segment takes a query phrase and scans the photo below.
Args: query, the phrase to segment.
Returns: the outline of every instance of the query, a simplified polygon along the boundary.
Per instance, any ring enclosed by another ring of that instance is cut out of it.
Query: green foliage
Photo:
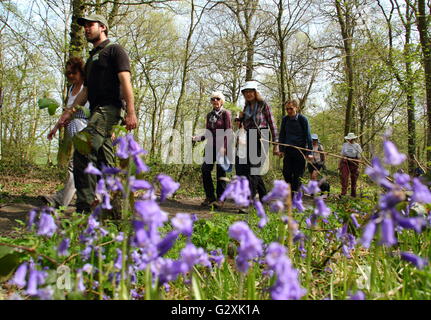
[[[52,116],[54,115],[59,105],[54,99],[48,98],[42,98],[38,100],[38,105],[40,109],[48,108],[48,113]]]

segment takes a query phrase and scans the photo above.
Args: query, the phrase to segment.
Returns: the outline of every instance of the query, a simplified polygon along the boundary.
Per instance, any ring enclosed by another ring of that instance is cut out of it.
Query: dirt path
[[[25,203],[7,203],[0,206],[0,236],[12,237],[18,233],[13,229],[21,225],[15,220],[20,220],[26,222],[28,212],[32,209],[40,207],[44,205],[43,201],[37,197],[27,197]],[[200,204],[203,200],[199,198],[185,198],[179,199],[169,199],[161,204],[161,208],[171,216],[175,215],[177,213],[185,213],[196,214],[200,218],[210,218],[213,214],[210,209],[201,206]],[[232,202],[226,202],[221,211],[232,214],[237,214],[237,210]],[[72,205],[66,210],[66,214],[72,213],[76,208]]]

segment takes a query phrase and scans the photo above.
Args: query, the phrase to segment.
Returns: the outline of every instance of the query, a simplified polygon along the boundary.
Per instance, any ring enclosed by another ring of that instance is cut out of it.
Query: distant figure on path
[[[359,160],[361,157],[362,149],[360,145],[356,142],[357,136],[353,133],[349,133],[345,138],[346,142],[343,144],[341,154],[344,157],[349,158],[347,159],[341,159],[339,163],[339,168],[341,175],[341,187],[342,185],[341,197],[346,195],[349,182],[349,175],[351,182],[351,196],[356,198],[356,189],[357,181],[359,174],[359,164],[357,161],[353,161],[348,159],[353,159]]]

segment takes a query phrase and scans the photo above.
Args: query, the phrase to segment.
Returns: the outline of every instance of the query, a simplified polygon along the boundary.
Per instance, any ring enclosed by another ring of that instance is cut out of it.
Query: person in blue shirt
[[[296,192],[299,191],[301,184],[300,180],[304,173],[306,160],[312,160],[312,142],[309,124],[307,118],[298,112],[299,106],[298,100],[294,99],[286,102],[285,106],[287,114],[282,120],[280,131],[279,140],[280,144],[288,144],[289,146],[281,146],[280,151],[280,156],[284,156],[283,165],[283,174],[285,181],[291,185],[292,192]],[[306,148],[307,150],[302,150],[290,146]]]

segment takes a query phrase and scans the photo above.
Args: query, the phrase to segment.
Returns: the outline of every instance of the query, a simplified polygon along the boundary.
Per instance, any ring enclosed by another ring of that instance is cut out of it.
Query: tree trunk
[[[427,151],[427,162],[431,162],[431,150],[430,146],[431,136],[431,46],[429,30],[428,24],[428,20],[430,17],[430,15],[426,13],[427,5],[425,0],[418,0],[417,3],[416,19],[419,33],[421,46],[422,50],[422,56],[425,75],[426,101],[427,124],[426,137],[428,150]]]
[[[338,21],[340,25],[341,33],[343,39],[343,43],[345,58],[345,74],[347,82],[347,98],[345,114],[345,121],[344,134],[347,135],[351,129],[352,125],[353,107],[353,96],[354,92],[353,81],[354,77],[353,62],[353,50],[352,46],[353,38],[353,32],[354,28],[351,7],[349,7],[349,3],[345,4],[344,9],[339,0],[335,0],[335,4],[336,8]],[[345,11],[343,12],[343,8]]]

